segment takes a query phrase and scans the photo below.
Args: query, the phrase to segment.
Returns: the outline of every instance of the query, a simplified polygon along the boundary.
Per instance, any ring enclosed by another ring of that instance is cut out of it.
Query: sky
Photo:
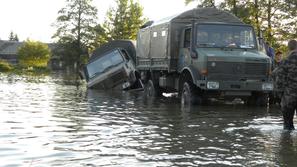
[[[10,31],[18,35],[20,42],[27,39],[36,40],[49,43],[54,41],[50,38],[54,33],[56,29],[54,26],[52,26],[58,16],[58,12],[61,8],[65,7],[65,0],[0,0],[0,40],[7,40],[9,37]],[[165,17],[170,16],[175,14],[186,10],[191,9],[197,6],[197,2],[191,4],[187,6],[184,4],[184,0],[138,0],[144,9],[144,16],[152,20],[159,20]],[[113,0],[93,0],[93,5],[98,8],[98,17],[100,23],[104,21],[107,10],[115,4]]]

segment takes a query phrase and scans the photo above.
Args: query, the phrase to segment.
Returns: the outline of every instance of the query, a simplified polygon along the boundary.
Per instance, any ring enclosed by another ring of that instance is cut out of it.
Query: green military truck
[[[250,105],[263,105],[267,104],[267,94],[274,89],[270,80],[271,66],[271,60],[264,52],[260,51],[260,46],[252,26],[245,24],[236,17],[230,13],[213,8],[196,8],[171,17],[166,18],[157,22],[150,22],[141,28],[137,36],[136,60],[136,68],[141,78],[145,85],[145,94],[150,97],[157,96],[164,92],[178,92],[180,96],[182,104],[201,104],[206,102],[210,98],[218,98],[229,99],[240,98]]]

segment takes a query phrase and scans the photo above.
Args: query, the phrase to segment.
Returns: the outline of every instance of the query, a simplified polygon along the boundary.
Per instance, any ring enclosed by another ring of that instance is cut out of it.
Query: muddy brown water
[[[5,167],[32,166],[44,167],[51,166],[90,166],[137,167],[212,166],[295,166],[297,162],[297,132],[287,132],[282,130],[282,121],[278,106],[262,107],[248,107],[242,104],[212,102],[209,106],[193,106],[189,108],[183,109],[176,98],[161,98],[153,101],[144,99],[141,92],[102,91],[86,89],[84,84],[78,85],[61,75],[54,74],[46,77],[31,77],[9,76],[0,74],[0,165]]]

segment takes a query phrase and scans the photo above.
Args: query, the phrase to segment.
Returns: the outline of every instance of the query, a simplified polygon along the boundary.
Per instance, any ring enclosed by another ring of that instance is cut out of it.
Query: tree
[[[14,34],[11,30],[9,37],[9,41],[13,41],[14,39]]]
[[[241,19],[244,23],[253,25],[255,29],[258,36],[263,32],[264,37],[265,41],[269,42],[273,47],[282,50],[284,49],[283,43],[289,39],[297,37],[297,0],[235,0],[223,0],[218,7],[223,10],[226,10],[232,13]],[[199,6],[204,7],[208,5],[211,0],[203,0]],[[185,0],[186,4],[193,1],[199,1],[197,0]]]
[[[285,0],[285,2],[283,6],[283,11],[286,11],[286,16],[285,14],[284,19],[286,20],[282,25],[281,23],[282,29],[280,29],[280,34],[285,37],[283,38],[290,39],[296,39],[297,37],[297,23],[296,25],[297,19],[297,1],[295,0]]]
[[[240,0],[225,0],[220,4],[220,8],[224,10],[227,10],[234,14],[236,16],[242,19],[242,21],[246,23],[250,23],[250,10],[251,10],[249,5],[249,1],[245,0],[246,1]]]
[[[58,39],[58,43],[62,45],[66,45],[68,46],[73,45],[64,49],[65,52],[72,52],[72,56],[74,56],[73,61],[79,65],[80,65],[80,60],[83,53],[85,53],[85,48],[90,48],[95,39],[96,32],[94,28],[97,24],[97,8],[91,5],[92,0],[66,0],[66,7],[62,8],[58,13],[59,15],[56,21],[55,27],[56,25],[57,30],[53,37],[54,39]],[[66,49],[68,48],[73,50],[69,51]]]
[[[103,44],[108,42],[108,39],[106,31],[99,23],[98,25],[94,27],[95,35],[94,33],[95,37],[94,41],[92,41],[91,45],[90,43],[91,47],[89,49],[90,52],[94,50],[94,49],[99,47]]]
[[[17,34],[14,34],[13,31],[11,31],[9,37],[9,41],[19,41]]]
[[[255,19],[250,19],[252,20],[251,23],[255,27],[257,35],[260,36],[261,32],[260,23],[259,17],[260,13],[259,0],[254,0],[253,3],[250,3],[251,9],[251,16]]]
[[[198,0],[200,1],[196,0],[185,0],[185,4],[187,5],[192,2],[197,1],[201,3],[198,3],[198,7],[215,7],[215,0]]]
[[[139,3],[132,0],[116,0],[117,7],[115,8],[111,8],[107,13],[107,17],[104,24],[104,27],[106,31],[108,40],[121,39],[136,39],[137,33],[141,25],[142,26],[146,20],[143,16],[143,9]]]
[[[18,43],[19,39],[17,34],[16,33],[14,36],[14,41],[17,41]]]
[[[285,8],[286,4],[287,3],[283,0],[263,0],[261,1],[257,0],[253,0],[255,8],[257,6],[258,9],[254,9],[255,11],[257,10],[254,22],[254,25],[258,32],[262,31],[265,39],[268,42],[275,48],[279,48],[282,43],[288,39],[286,36],[288,28],[287,26],[290,21],[288,15],[289,17],[290,10]]]
[[[51,55],[50,49],[49,49],[47,44],[42,43],[38,41],[36,41],[26,40],[23,45],[19,48],[18,52],[18,56],[19,64],[24,67],[47,67],[47,64],[50,58],[50,53]]]
[[[71,42],[63,43],[58,43],[54,49],[52,50],[52,54],[58,56],[60,56],[62,61],[68,66],[72,66],[74,62],[76,62],[78,57],[72,56],[77,54],[77,50],[76,46],[77,44],[74,40],[71,44]]]

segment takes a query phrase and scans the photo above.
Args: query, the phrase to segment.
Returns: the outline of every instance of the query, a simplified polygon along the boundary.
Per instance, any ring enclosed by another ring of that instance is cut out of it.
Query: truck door
[[[192,29],[190,28],[186,28],[185,30],[184,28],[182,35],[183,33],[180,46],[180,50],[178,62],[178,71],[182,70],[182,68],[186,66],[186,61],[185,61],[190,54],[191,43],[191,39]]]

